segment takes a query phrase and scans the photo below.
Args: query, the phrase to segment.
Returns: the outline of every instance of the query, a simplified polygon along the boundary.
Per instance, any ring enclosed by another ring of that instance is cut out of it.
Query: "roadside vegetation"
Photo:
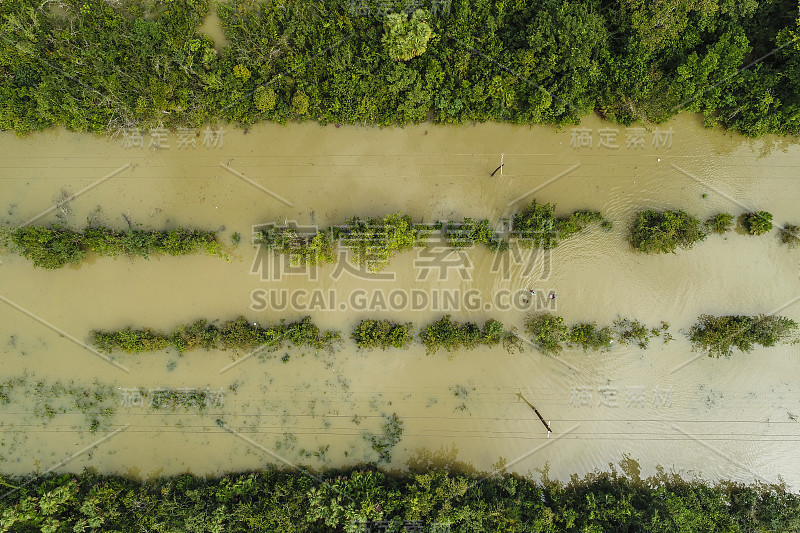
[[[471,0],[403,2],[343,2],[332,0],[282,2],[241,0],[219,3],[216,8],[229,45],[216,50],[211,38],[196,31],[209,10],[209,2],[66,0],[53,10],[49,3],[5,0],[0,7],[0,128],[25,133],[60,124],[71,130],[105,132],[128,128],[195,126],[216,121],[248,125],[261,121],[313,121],[352,124],[464,123],[488,120],[517,123],[574,124],[593,112],[614,123],[662,123],[681,111],[701,113],[707,126],[720,125],[753,137],[769,133],[798,135],[798,87],[797,2],[783,0],[741,3],[733,7],[715,2],[691,3],[669,0],[665,3],[627,2],[610,6],[596,0],[545,1],[532,10],[528,4]]]
[[[90,335],[91,342],[100,352],[110,353],[117,351],[136,354],[161,350],[171,347],[180,354],[197,349],[247,351],[263,347],[271,351],[280,349],[287,344],[297,347],[307,347],[319,350],[332,350],[341,340],[339,331],[323,331],[307,317],[295,322],[260,325],[243,317],[216,325],[203,319],[180,327],[170,332],[157,331],[149,328],[137,329],[128,328],[116,331],[92,331]]]
[[[695,217],[681,210],[668,210],[664,211],[646,210],[638,213],[630,227],[628,239],[633,249],[645,253],[674,253],[678,248],[689,249],[706,238],[708,234],[724,235],[733,228],[735,217],[729,213],[719,213],[702,223]],[[738,218],[738,224],[743,233],[759,237],[773,230],[773,215],[766,211],[742,213]],[[800,244],[800,227],[787,223],[778,233],[780,242],[792,248]]]
[[[80,231],[74,230],[58,225],[48,227],[28,226],[0,230],[0,243],[31,261],[35,267],[47,269],[58,269],[68,265],[79,265],[90,252],[103,257],[115,257],[122,256],[148,258],[152,255],[167,255],[176,256],[203,253],[210,256],[228,259],[217,241],[215,232],[192,229],[154,230],[133,229],[122,231],[100,226],[92,226]]]
[[[345,224],[324,229],[310,228],[306,230],[270,225],[263,226],[257,231],[255,243],[270,251],[287,255],[290,266],[308,266],[336,262],[338,247],[349,250],[354,263],[373,273],[384,269],[394,255],[415,248],[427,247],[435,231],[441,232],[445,245],[456,250],[483,245],[496,252],[508,251],[511,239],[516,239],[521,247],[547,249],[595,224],[607,229],[611,226],[599,212],[582,210],[560,217],[555,215],[556,204],[541,204],[534,200],[510,220],[506,219],[493,223],[487,219],[477,220],[468,217],[460,221],[438,221],[432,224],[414,223],[409,215],[397,213],[378,218],[351,217]]]
[[[95,330],[90,333],[90,341],[100,352],[109,353],[116,351],[138,354],[172,348],[180,354],[200,349],[215,350],[251,351],[262,347],[272,352],[287,345],[332,351],[342,342],[341,332],[334,330],[323,331],[307,316],[298,321],[261,325],[242,317],[218,324],[203,320],[180,326],[168,332],[147,328],[106,331]],[[448,352],[474,349],[480,346],[501,346],[510,353],[523,352],[522,341],[513,330],[506,330],[501,322],[489,318],[481,328],[473,322],[454,322],[449,314],[424,327],[416,334],[412,323],[396,323],[389,320],[365,319],[355,326],[350,337],[359,349],[371,349],[408,348],[417,337],[430,355],[442,348]]]
[[[548,313],[532,313],[525,317],[525,330],[534,346],[546,355],[557,355],[566,347],[603,352],[610,350],[614,342],[624,346],[633,345],[646,350],[654,337],[660,338],[665,344],[673,340],[669,323],[663,322],[657,326],[649,327],[639,321],[625,318],[615,320],[612,326],[599,327],[594,323],[567,324],[562,317]],[[707,352],[710,357],[731,356],[734,348],[746,353],[752,351],[755,346],[771,347],[781,344],[800,344],[800,329],[797,322],[786,317],[766,315],[750,316],[723,316],[701,315],[687,334],[695,349]]]
[[[642,480],[636,473],[624,474],[614,469],[574,477],[567,483],[550,480],[545,473],[541,480],[505,473],[465,472],[456,465],[440,468],[427,467],[424,472],[384,472],[373,467],[325,472],[315,475],[302,470],[278,470],[274,468],[215,477],[154,477],[144,481],[119,476],[105,476],[89,471],[78,474],[53,474],[24,478],[2,476],[2,482],[11,492],[0,503],[1,524],[5,531],[193,531],[198,530],[241,531],[343,532],[394,524],[399,531],[403,524],[429,528],[435,525],[454,531],[555,532],[568,531],[656,531],[667,533],[690,531],[779,532],[800,530],[800,497],[782,485],[748,484],[726,481],[713,484],[697,478],[686,480],[660,469],[657,475]]]
[[[767,315],[753,316],[730,315],[724,316],[701,315],[698,321],[690,330],[689,337],[696,348],[708,352],[709,356],[730,356],[734,348],[746,353],[751,352],[756,345],[767,347],[783,344],[797,344],[800,340],[798,333],[798,323],[786,317]]]
[[[445,315],[441,319],[426,326],[420,331],[419,338],[425,347],[428,354],[435,354],[440,348],[452,353],[462,349],[473,349],[479,346],[495,346],[501,344],[509,353],[522,352],[522,342],[514,332],[506,330],[501,322],[493,319],[487,320],[481,328],[478,324],[471,322],[459,322],[453,321],[450,315]]]
[[[614,321],[613,326],[599,326],[594,322],[568,325],[562,317],[548,313],[530,313],[524,320],[525,330],[533,344],[544,354],[556,355],[566,347],[581,348],[585,351],[605,352],[610,350],[615,342],[623,346],[634,344],[643,349],[647,348],[652,337],[661,337],[666,344],[674,339],[669,332],[670,325],[664,321],[658,326],[649,328],[639,321],[625,318]]]

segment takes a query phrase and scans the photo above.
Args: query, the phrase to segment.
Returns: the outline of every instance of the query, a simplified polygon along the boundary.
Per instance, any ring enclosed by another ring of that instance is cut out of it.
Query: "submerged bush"
[[[639,213],[632,224],[629,236],[629,242],[635,250],[646,253],[665,253],[674,252],[678,247],[686,249],[690,248],[697,242],[704,240],[706,236],[701,227],[700,221],[694,217],[682,211],[661,211],[647,210]]]
[[[728,213],[720,213],[706,220],[705,225],[707,232],[721,235],[727,233],[733,226],[734,216]]]
[[[196,230],[185,230],[180,228],[168,231],[150,230],[133,230],[121,231],[99,226],[91,226],[80,232],[55,225],[48,228],[31,226],[4,230],[2,234],[3,241],[6,245],[10,245],[15,252],[33,261],[35,267],[50,269],[57,269],[69,264],[79,264],[89,251],[105,257],[116,257],[120,255],[137,256],[147,258],[153,254],[171,255],[175,256],[202,253],[216,257],[227,258],[216,238],[215,232]]]
[[[690,330],[689,337],[695,348],[707,351],[709,356],[730,356],[734,348],[746,353],[750,352],[757,345],[769,347],[779,344],[796,344],[800,339],[798,335],[798,323],[788,317],[765,315],[753,316],[730,315],[724,316],[701,315],[696,323]]]
[[[635,344],[640,348],[645,349],[648,347],[650,338],[654,334],[645,325],[637,320],[627,319],[614,320],[615,333],[617,337],[618,341],[621,345]]]
[[[368,319],[360,322],[355,328],[351,336],[359,348],[368,349],[377,348],[386,349],[391,347],[398,348],[406,348],[413,340],[413,324],[409,323],[401,324],[387,320],[374,320]]]
[[[613,342],[611,328],[607,327],[599,327],[594,323],[573,324],[569,330],[567,341],[570,346],[579,346],[585,351],[589,350],[598,351],[606,351],[610,349]]]
[[[352,258],[355,263],[364,267],[371,272],[377,272],[384,268],[395,254],[423,245],[428,233],[424,228],[415,226],[410,216],[399,213],[385,215],[382,219],[351,217],[344,226],[337,226],[333,228],[333,237],[352,251]]]
[[[767,233],[772,230],[773,226],[772,222],[773,216],[771,213],[764,211],[759,211],[757,212],[747,213],[741,216],[742,227],[751,235],[758,236]]]
[[[564,349],[562,343],[567,342],[568,338],[569,330],[562,317],[545,313],[527,315],[525,322],[525,331],[531,336],[531,340],[543,354],[555,355]]]
[[[528,206],[514,216],[512,222],[513,233],[519,240],[520,246],[527,248],[538,248],[547,249],[554,248],[562,240],[569,237],[582,230],[591,223],[603,223],[604,219],[600,213],[595,211],[577,211],[566,217],[555,217],[555,204],[546,203],[542,204],[534,200]]]
[[[794,248],[800,245],[800,227],[795,225],[790,224],[786,224],[780,231],[779,236],[781,243],[786,244],[790,248]]]

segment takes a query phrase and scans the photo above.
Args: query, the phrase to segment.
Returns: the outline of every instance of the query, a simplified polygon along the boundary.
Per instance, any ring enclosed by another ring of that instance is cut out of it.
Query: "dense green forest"
[[[245,473],[214,479],[198,478],[187,475],[144,482],[89,473],[4,482],[12,492],[0,500],[1,531],[76,531],[97,530],[126,532],[207,531],[353,532],[374,531],[518,532],[786,532],[800,529],[800,497],[781,486],[747,485],[727,482],[713,485],[699,480],[686,481],[664,471],[651,478],[640,480],[637,467],[626,475],[615,471],[590,474],[564,484],[544,478],[542,482],[505,474],[491,476],[448,469],[430,469],[424,458],[416,466],[428,469],[423,473],[391,474],[372,469],[332,472],[320,476],[306,471]]]
[[[116,131],[125,128],[176,127],[226,121],[244,126],[260,121],[317,120],[321,122],[388,125],[419,122],[456,123],[493,120],[520,123],[573,124],[593,112],[618,123],[659,123],[682,111],[702,113],[708,125],[719,124],[752,136],[770,133],[797,135],[800,130],[800,51],[797,0],[543,0],[231,0],[216,6],[230,45],[216,49],[210,38],[196,31],[211,7],[206,0],[65,0],[58,2],[4,0],[0,5],[0,128],[23,133],[59,124],[75,131]]]

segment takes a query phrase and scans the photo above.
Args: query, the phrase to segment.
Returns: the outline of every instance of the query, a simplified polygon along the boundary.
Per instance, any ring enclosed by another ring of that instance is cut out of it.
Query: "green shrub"
[[[85,258],[86,250],[82,245],[82,234],[60,226],[44,227],[27,226],[4,231],[2,236],[4,245],[10,245],[13,251],[32,261],[35,267],[47,269],[57,269],[69,264],[78,264]]]
[[[262,112],[271,111],[276,107],[277,95],[271,87],[259,86],[254,93],[254,103],[257,109]]]
[[[161,333],[147,328],[139,330],[134,330],[130,328],[114,332],[109,332],[93,331],[91,334],[91,341],[101,352],[110,353],[115,350],[119,350],[125,352],[138,354],[144,352],[158,351],[167,348],[170,344],[170,339]]]
[[[614,320],[615,335],[616,334],[618,341],[621,345],[635,344],[640,348],[645,349],[648,347],[651,336],[654,335],[653,331],[648,329],[644,324],[636,320],[626,319]]]
[[[733,315],[723,316],[701,315],[696,323],[690,330],[689,337],[695,348],[707,351],[709,356],[730,356],[734,348],[746,353],[751,352],[755,345],[770,347],[779,344],[796,344],[800,338],[798,336],[798,323],[786,317],[766,315],[755,316],[737,316]]]
[[[771,213],[764,211],[759,211],[742,215],[741,220],[742,226],[750,235],[759,236],[772,230],[773,226],[772,222],[773,216]]]
[[[514,216],[512,222],[512,230],[519,240],[520,247],[529,248],[551,249],[558,245],[559,241],[567,238],[583,230],[588,225],[594,223],[603,223],[604,219],[600,213],[595,211],[577,211],[566,217],[555,217],[555,205],[549,203],[541,204],[534,200],[530,204]]]
[[[466,218],[460,223],[449,222],[442,228],[445,237],[449,246],[453,248],[465,248],[480,244],[488,244],[494,240],[493,232],[490,227],[488,220],[475,221],[470,218]]]
[[[644,253],[666,253],[673,252],[679,247],[686,249],[690,248],[697,242],[704,240],[706,236],[703,232],[699,220],[682,211],[658,211],[648,210],[639,213],[631,226],[629,241],[633,248]]]
[[[368,319],[360,322],[355,328],[351,336],[359,348],[365,349],[380,348],[385,350],[390,347],[399,348],[405,348],[413,341],[413,323],[400,324],[387,320],[374,320]]]
[[[310,101],[308,96],[301,89],[294,94],[291,101],[292,105],[292,111],[296,114],[301,116],[307,114],[309,109]]]
[[[598,328],[595,323],[584,323],[580,324],[575,324],[570,327],[567,341],[570,346],[579,346],[585,351],[589,350],[598,351],[606,351],[610,349],[613,342],[611,328],[607,327]]]
[[[707,232],[721,235],[726,233],[733,227],[734,216],[728,213],[720,213],[708,219],[705,223],[705,227]]]
[[[384,216],[383,219],[353,217],[347,221],[346,225],[333,228],[334,238],[338,239],[342,245],[352,250],[354,262],[364,267],[371,272],[377,272],[383,269],[389,262],[393,255],[422,245],[429,234],[424,228],[415,227],[410,216],[398,213]]]
[[[525,320],[525,331],[531,336],[531,340],[543,354],[555,355],[564,349],[562,343],[569,341],[568,340],[569,329],[562,317],[544,313],[528,315]]]
[[[420,331],[419,337],[425,347],[428,354],[432,354],[442,348],[449,352],[453,352],[461,348],[472,349],[482,345],[487,346],[495,346],[502,343],[503,347],[510,353],[521,350],[520,341],[513,332],[506,331],[501,322],[491,319],[486,321],[482,329],[477,324],[470,322],[459,323],[452,320],[450,315],[446,315],[437,321],[428,325]]]

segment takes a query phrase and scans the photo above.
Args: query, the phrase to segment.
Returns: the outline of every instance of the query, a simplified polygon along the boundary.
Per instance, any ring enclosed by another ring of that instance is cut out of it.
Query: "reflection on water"
[[[779,139],[749,140],[704,129],[687,115],[656,131],[626,130],[588,119],[582,130],[486,124],[455,129],[428,125],[381,129],[307,125],[262,125],[248,131],[197,130],[194,144],[172,131],[158,149],[145,131],[140,148],[127,133],[111,140],[57,130],[22,138],[0,135],[3,224],[58,222],[83,227],[88,219],[114,227],[196,227],[219,230],[234,259],[230,263],[211,258],[95,259],[78,267],[49,272],[35,270],[20,256],[2,255],[0,330],[4,381],[26,376],[26,388],[41,382],[44,396],[58,382],[66,389],[50,415],[42,416],[40,394],[13,394],[0,408],[0,451],[5,471],[19,473],[48,468],[117,429],[125,429],[61,467],[73,471],[87,466],[144,477],[188,471],[200,474],[258,467],[283,460],[323,468],[377,460],[370,442],[393,412],[403,420],[403,438],[392,451],[393,465],[415,467],[460,460],[485,471],[502,462],[513,472],[534,472],[549,463],[549,476],[560,478],[618,462],[626,453],[648,476],[657,464],[714,478],[785,480],[794,488],[800,487],[800,463],[793,452],[800,435],[797,348],[779,347],[716,361],[692,352],[683,334],[701,313],[776,313],[800,320],[800,254],[780,246],[776,237],[712,236],[692,250],[653,258],[629,251],[624,231],[637,209],[679,207],[704,218],[721,211],[770,210],[778,223],[800,221],[796,178],[800,149]],[[207,352],[114,355],[127,372],[83,348],[90,330],[148,326],[165,329],[201,318],[227,320],[243,314],[261,322],[312,314],[319,326],[347,331],[362,318],[374,316],[425,324],[449,312],[455,319],[481,322],[491,317],[521,329],[526,307],[502,304],[528,288],[559,294],[556,302],[533,300],[530,306],[555,310],[569,322],[591,320],[605,325],[622,316],[653,324],[668,321],[677,340],[664,346],[655,338],[648,351],[622,346],[604,355],[568,350],[555,359],[530,349],[518,356],[485,347],[450,359],[444,353],[426,357],[423,349],[358,353],[348,341],[334,354],[288,351],[252,355],[231,367],[231,353]],[[395,257],[382,278],[369,278],[338,263],[312,272],[279,271],[247,244],[253,225],[291,221],[308,227],[343,223],[350,215],[378,216],[402,210],[421,223],[467,216],[500,219],[533,199],[558,203],[558,214],[584,208],[601,210],[615,225],[611,233],[594,228],[563,243],[550,254],[496,256],[481,248],[456,257],[415,250]],[[124,390],[158,388],[225,391],[224,404],[200,410],[178,404],[159,409],[122,404]],[[102,425],[93,427],[68,391],[115,390],[90,411],[114,407]],[[520,392],[538,408],[554,430],[549,439],[537,416],[515,395]],[[263,296],[324,294],[322,303],[299,297],[282,306]],[[460,295],[453,309],[432,301],[435,292]],[[393,291],[406,291],[408,305],[389,301]],[[410,304],[412,290],[430,299],[422,305]],[[478,295],[477,304],[463,305],[465,294]],[[234,232],[244,236],[238,248],[229,243]],[[78,192],[75,199],[53,210],[52,205]],[[503,175],[490,176],[503,156]]]

